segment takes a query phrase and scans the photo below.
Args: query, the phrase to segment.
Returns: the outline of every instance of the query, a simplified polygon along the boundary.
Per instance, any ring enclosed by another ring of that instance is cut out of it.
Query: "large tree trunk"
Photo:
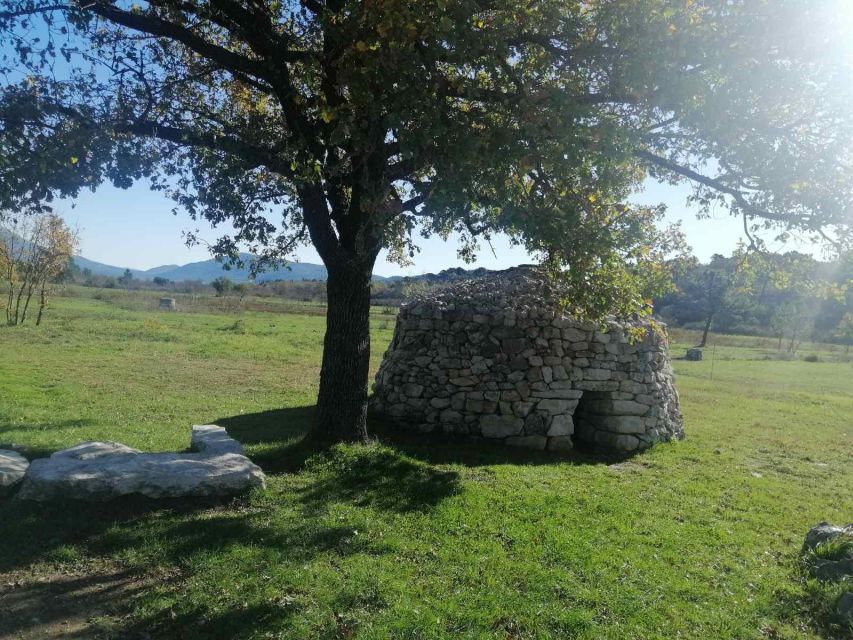
[[[326,330],[315,425],[311,437],[324,444],[345,441],[367,442],[367,427],[366,423],[370,348],[369,320],[372,261],[370,265],[352,265],[328,266],[327,295],[328,305]]]

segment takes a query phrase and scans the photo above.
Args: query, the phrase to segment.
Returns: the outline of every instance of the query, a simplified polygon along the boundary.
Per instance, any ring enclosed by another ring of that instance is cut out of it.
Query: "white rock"
[[[482,436],[489,438],[501,438],[518,435],[523,430],[524,422],[522,419],[511,416],[485,415],[480,420],[480,425]]]
[[[54,458],[71,458],[81,460],[86,460],[121,454],[140,454],[142,452],[122,444],[110,441],[87,441],[69,448],[54,453],[49,457]]]
[[[240,443],[231,437],[224,428],[217,425],[194,425],[192,428],[191,443],[190,447],[193,451],[214,454],[230,453],[243,454],[243,449]]]
[[[10,491],[19,482],[23,479],[29,465],[28,460],[18,453],[10,450],[0,450],[0,495],[3,495]]]
[[[34,460],[27,471],[17,498],[38,501],[61,499],[77,499],[91,501],[107,500],[125,495],[138,494],[153,498],[165,498],[231,495],[256,487],[265,487],[265,477],[261,469],[240,453],[241,447],[223,428],[212,425],[194,426],[192,441],[196,453],[143,453],[120,444],[111,442],[87,442],[53,454],[50,458]]]
[[[547,435],[553,437],[573,435],[574,431],[574,426],[572,417],[565,415],[558,415],[553,417]]]

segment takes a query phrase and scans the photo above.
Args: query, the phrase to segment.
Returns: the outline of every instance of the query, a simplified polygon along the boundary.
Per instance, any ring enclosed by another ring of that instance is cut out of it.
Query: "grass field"
[[[227,427],[268,474],[268,489],[225,503],[195,504],[124,500],[105,505],[0,503],[0,638],[609,638],[796,639],[846,637],[826,614],[827,592],[802,579],[796,563],[803,534],[818,521],[849,522],[853,513],[853,365],[841,350],[807,344],[801,354],[818,354],[819,363],[776,359],[773,341],[720,337],[704,362],[675,361],[688,439],[623,460],[524,452],[456,443],[437,447],[373,424],[380,443],[369,447],[343,446],[319,455],[300,445],[316,392],[324,321],[315,305],[294,303],[234,315],[215,300],[178,301],[188,312],[156,313],[150,294],[109,293],[98,300],[81,290],[56,300],[42,327],[0,328],[0,443],[21,443],[33,457],[88,439],[111,439],[146,450],[181,450],[188,445],[190,424],[215,422]],[[375,369],[393,331],[393,318],[376,309],[372,362]],[[674,356],[696,337],[674,331]]]

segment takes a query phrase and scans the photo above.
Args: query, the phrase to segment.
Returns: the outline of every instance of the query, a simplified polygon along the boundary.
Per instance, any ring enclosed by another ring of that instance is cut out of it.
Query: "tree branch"
[[[83,8],[113,23],[141,32],[179,42],[203,57],[222,65],[226,69],[232,69],[258,78],[269,80],[269,70],[258,61],[236,53],[207,41],[186,28],[160,18],[121,10],[100,0],[83,5]],[[282,60],[287,61],[289,51],[281,51]]]
[[[716,179],[706,176],[663,157],[656,155],[644,150],[635,150],[634,155],[639,158],[673,173],[677,174],[732,197],[740,209],[751,216],[761,217],[779,222],[791,223],[790,219],[780,215],[758,209],[747,200],[743,192]]]
[[[129,133],[134,135],[154,138],[185,146],[196,146],[225,152],[239,157],[247,162],[249,168],[264,166],[289,179],[295,179],[296,175],[288,163],[284,162],[275,155],[273,151],[252,145],[233,138],[206,133],[200,133],[173,126],[166,126],[150,121],[137,122],[113,125],[117,133]]]
[[[0,11],[0,20],[10,20],[19,17],[57,11],[67,10],[71,8],[66,4],[56,4],[42,7],[37,7],[24,9],[20,9],[15,11]]]

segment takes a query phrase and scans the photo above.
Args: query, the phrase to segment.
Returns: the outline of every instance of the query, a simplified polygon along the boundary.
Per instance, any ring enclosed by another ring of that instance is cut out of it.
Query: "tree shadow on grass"
[[[314,511],[332,501],[348,501],[385,510],[401,511],[424,510],[434,507],[445,497],[457,492],[459,483],[458,474],[433,468],[421,461],[411,459],[407,451],[394,447],[395,442],[382,442],[395,448],[379,447],[324,450],[306,437],[314,416],[315,406],[302,406],[217,419],[216,424],[225,427],[232,436],[246,446],[247,454],[268,473],[296,473],[309,468],[319,478],[301,491],[300,500],[307,511]]]
[[[109,614],[113,605],[122,599],[134,597],[151,585],[151,581],[137,578],[128,570],[111,567],[105,567],[85,575],[63,574],[58,573],[50,579],[20,583],[11,582],[0,586],[0,633],[8,635],[1,636],[26,639],[51,637],[74,638],[92,637],[89,619],[93,616]]]
[[[15,607],[0,626],[0,634],[11,631],[25,637],[39,637],[64,619],[98,620],[105,617],[121,628],[107,633],[112,637],[245,637],[270,625],[284,628],[296,611],[286,597],[283,602],[242,600],[229,596],[223,601],[177,598],[157,592],[179,593],[190,583],[217,589],[217,567],[224,563],[235,571],[255,571],[266,563],[301,566],[320,558],[335,564],[354,554],[379,558],[392,552],[382,538],[356,534],[352,523],[330,516],[340,505],[389,512],[427,512],[460,489],[458,473],[439,469],[385,446],[335,447],[321,453],[301,438],[310,419],[310,408],[237,418],[218,422],[246,444],[248,452],[269,471],[300,471],[299,476],[269,477],[269,489],[227,500],[154,500],[132,496],[105,503],[34,503],[9,499],[0,501],[0,571],[5,581],[21,578],[24,584],[14,589]],[[79,637],[91,637],[101,630],[83,625]],[[175,575],[174,580],[159,580],[155,577],[164,570]],[[68,572],[79,577],[69,581]]]
[[[331,485],[322,482],[322,489],[300,493],[296,504],[260,494],[220,503],[176,501],[166,503],[129,497],[102,504],[75,503],[41,504],[11,501],[0,504],[0,637],[7,633],[27,638],[53,637],[53,630],[68,631],[68,637],[100,637],[100,624],[106,624],[108,637],[170,638],[183,637],[233,638],[252,635],[272,623],[283,627],[294,609],[276,602],[243,602],[218,575],[222,562],[237,574],[262,571],[266,563],[302,566],[322,556],[335,564],[352,555],[379,556],[392,552],[383,541],[355,534],[352,525],[306,514],[325,511],[331,502],[341,500]],[[229,594],[210,601],[199,597],[197,584]],[[69,620],[79,622],[79,636],[57,625]],[[175,598],[189,585],[196,585],[195,599]]]
[[[308,433],[314,414],[315,406],[301,406],[219,418],[213,423],[225,428],[231,436],[244,445],[247,453],[267,474],[290,472],[297,472],[303,467],[306,460],[321,451],[316,445],[303,437]]]
[[[329,504],[342,502],[400,513],[431,510],[445,499],[461,490],[459,474],[454,471],[438,469],[404,455],[388,447],[374,445],[369,447],[350,449],[335,449],[308,461],[307,469],[316,475],[317,479],[299,492],[299,498],[307,518],[326,509]]]
[[[430,464],[455,464],[471,467],[509,464],[514,465],[550,465],[558,463],[578,465],[615,464],[631,458],[635,454],[611,454],[579,449],[568,452],[539,451],[488,442],[482,439],[461,436],[425,434],[403,430],[381,416],[370,415],[368,431],[373,438],[403,454]],[[221,418],[215,423],[226,428],[230,434],[245,445],[252,458],[268,473],[300,471],[307,459],[319,451],[304,435],[309,431],[315,410],[315,406],[302,406]]]
[[[113,566],[129,571],[133,587],[111,587],[113,578],[107,576],[103,596],[93,601],[77,594],[77,583],[70,583],[62,596],[68,607],[50,607],[51,589],[32,589],[17,600],[21,614],[15,618],[16,633],[37,637],[47,617],[60,618],[69,609],[95,607],[85,613],[97,616],[99,607],[116,612],[117,637],[246,637],[266,628],[286,628],[297,610],[290,598],[242,601],[230,595],[222,602],[158,595],[153,588],[176,594],[191,585],[215,586],[217,566],[226,563],[235,570],[252,571],[268,562],[300,566],[322,557],[334,564],[353,554],[379,557],[392,552],[381,539],[354,534],[352,523],[329,517],[342,504],[393,513],[428,512],[462,489],[458,472],[440,465],[486,466],[500,464],[605,464],[619,459],[576,453],[565,455],[514,449],[460,438],[437,442],[428,436],[405,433],[374,418],[370,428],[381,444],[364,447],[337,447],[321,452],[305,436],[313,419],[314,407],[299,407],[223,418],[216,421],[246,446],[247,453],[270,474],[268,490],[225,501],[203,500],[158,501],[131,497],[103,504],[73,503],[38,504],[10,500],[0,501],[0,573],[11,575],[37,574],[54,563],[61,567],[70,563],[83,578],[97,575],[98,567]],[[175,574],[172,580],[152,581],[150,577],[165,569]],[[46,612],[37,623],[30,613],[41,608]],[[300,585],[277,586],[284,593]],[[334,626],[338,620],[328,630],[332,636],[341,631]],[[277,478],[283,472],[297,475]]]

